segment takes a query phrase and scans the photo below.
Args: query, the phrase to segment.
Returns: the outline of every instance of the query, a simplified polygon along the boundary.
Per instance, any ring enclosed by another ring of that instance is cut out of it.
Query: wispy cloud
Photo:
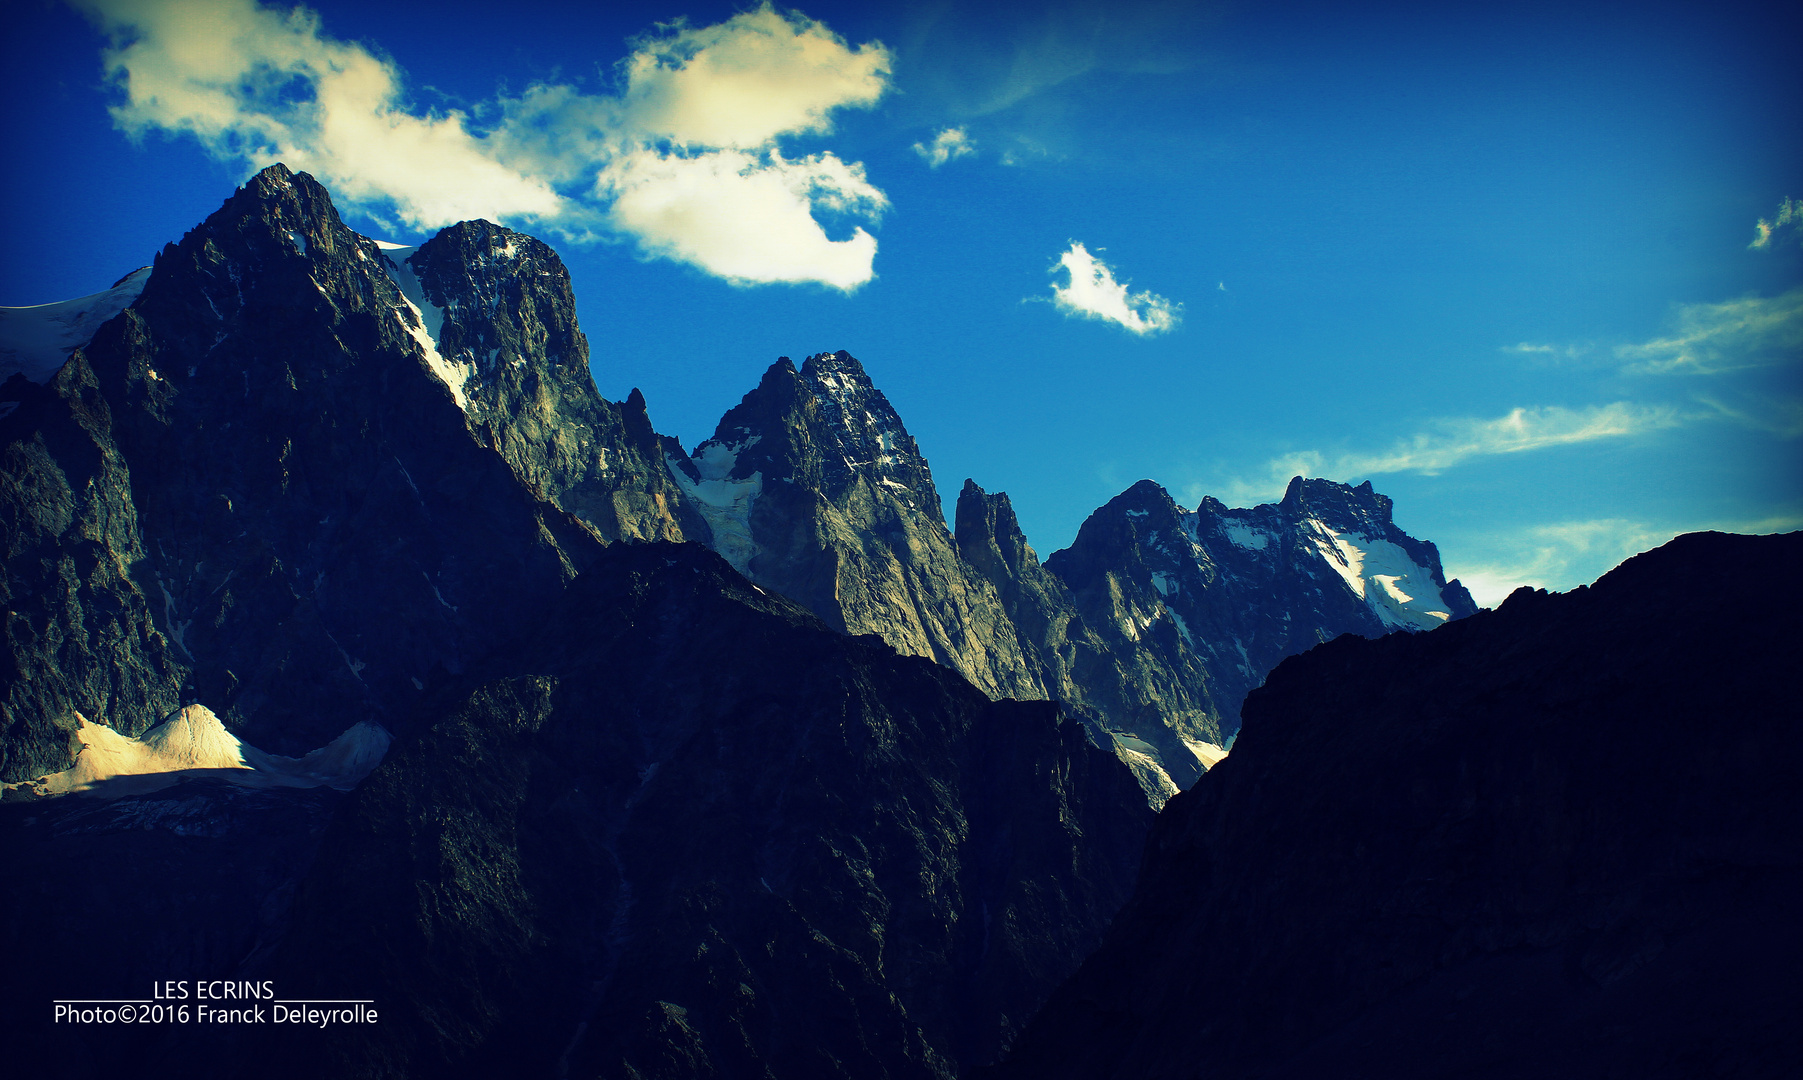
[[[1181,305],[1147,291],[1131,292],[1127,283],[1115,280],[1113,270],[1090,253],[1082,243],[1073,241],[1070,249],[1060,256],[1052,272],[1066,271],[1069,276],[1068,285],[1052,285],[1053,304],[1070,316],[1112,322],[1137,335],[1144,336],[1171,331],[1180,321]]]
[[[1751,297],[1714,304],[1690,304],[1678,308],[1672,335],[1643,343],[1619,345],[1613,355],[1632,372],[1651,374],[1708,374],[1803,361],[1803,288],[1797,288],[1773,298]]]
[[[1591,352],[1590,346],[1582,345],[1522,342],[1517,344],[1502,347],[1500,351],[1548,362],[1579,360]]]
[[[940,130],[930,144],[916,142],[911,148],[924,159],[930,167],[936,169],[953,160],[975,154],[975,145],[962,126]]]
[[[483,128],[468,112],[417,108],[409,102],[399,68],[361,45],[331,39],[306,7],[284,11],[249,0],[73,0],[110,39],[103,53],[109,78],[124,96],[112,113],[121,129],[138,136],[153,130],[194,136],[215,157],[257,168],[278,160],[318,176],[347,205],[424,230],[472,217],[537,221],[578,239],[608,229],[636,239],[648,255],[684,260],[738,284],[815,281],[850,291],[872,277],[876,240],[861,226],[844,239],[829,239],[816,214],[873,220],[888,204],[858,166],[826,152],[791,161],[779,149],[786,136],[830,133],[835,110],[873,106],[890,88],[891,56],[879,41],[852,47],[823,24],[766,4],[709,27],[667,22],[637,40],[619,68],[619,93],[589,95],[568,84],[539,84],[476,110],[499,119]]]
[[[1718,397],[1699,396],[1696,400],[1708,410],[1704,415],[1713,418],[1717,418],[1742,427],[1787,440],[1803,437],[1803,399],[1766,394],[1751,402],[1737,406],[1725,402]]]
[[[1796,236],[1798,227],[1803,227],[1803,202],[1786,197],[1781,203],[1772,220],[1760,219],[1755,223],[1755,236],[1749,247],[1755,249],[1765,248],[1771,245],[1775,237],[1781,233]]]
[[[1693,418],[1670,406],[1617,402],[1573,410],[1558,406],[1517,408],[1496,418],[1453,417],[1430,421],[1422,430],[1380,451],[1329,453],[1313,450],[1296,451],[1269,459],[1256,474],[1230,478],[1217,494],[1229,502],[1242,503],[1277,498],[1294,475],[1326,477],[1347,481],[1361,477],[1408,472],[1432,475],[1475,459],[1528,452],[1607,439],[1628,437],[1678,426]],[[1192,501],[1207,492],[1198,484],[1184,490]]]

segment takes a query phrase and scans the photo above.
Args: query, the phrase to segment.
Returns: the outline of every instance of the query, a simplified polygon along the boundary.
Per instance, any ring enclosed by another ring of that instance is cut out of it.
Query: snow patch
[[[748,574],[749,561],[759,552],[748,525],[751,508],[762,487],[761,470],[744,479],[733,479],[726,475],[733,465],[727,463],[721,475],[712,475],[726,459],[725,454],[716,453],[709,464],[703,465],[696,459],[704,479],[694,481],[673,457],[665,456],[667,470],[684,493],[691,498],[712,532],[714,550],[742,574]],[[735,463],[737,453],[751,442],[725,449]],[[721,444],[714,443],[700,448],[704,453]]]
[[[743,442],[730,444],[720,440],[710,440],[701,445],[692,459],[704,481],[711,481],[728,479],[737,461],[739,454],[760,442],[762,435],[752,435]]]
[[[1180,734],[1179,738],[1183,744],[1197,759],[1205,770],[1211,769],[1229,755],[1229,750],[1223,746],[1190,738]]]
[[[1367,604],[1385,627],[1424,630],[1440,626],[1451,617],[1445,610],[1430,570],[1415,563],[1403,549],[1389,540],[1374,540],[1360,533],[1340,533],[1314,518],[1303,523],[1323,560]]]
[[[1272,538],[1268,533],[1238,524],[1229,524],[1223,529],[1229,541],[1236,546],[1246,550],[1263,551],[1269,546]]]
[[[309,251],[308,245],[305,237],[301,234],[291,230],[287,235],[295,245],[301,255],[304,257],[308,255]]]
[[[74,350],[87,344],[99,327],[129,306],[141,293],[152,269],[142,266],[107,290],[76,299],[26,307],[0,307],[0,382],[17,372],[33,383],[45,384],[61,367]]]
[[[78,714],[75,736],[82,745],[71,768],[27,782],[4,785],[8,793],[17,790],[40,796],[82,793],[112,797],[156,790],[189,777],[215,777],[252,788],[329,786],[343,791],[355,786],[382,760],[392,738],[381,726],[365,721],[352,726],[331,743],[298,759],[265,753],[231,735],[207,706],[189,705],[136,740]]]
[[[1108,732],[1113,740],[1113,752],[1134,774],[1149,802],[1155,810],[1161,809],[1165,802],[1180,790],[1158,759],[1156,748],[1130,735]]]
[[[470,411],[464,389],[475,373],[474,365],[466,361],[452,362],[438,352],[445,310],[430,303],[409,261],[419,248],[376,241],[385,254],[384,265],[400,292],[409,312],[395,311],[396,318],[420,346],[429,367],[449,389],[460,409]]]
[[[1196,645],[1195,640],[1185,620],[1180,613],[1167,607],[1166,612],[1170,616],[1183,639],[1193,650]]]

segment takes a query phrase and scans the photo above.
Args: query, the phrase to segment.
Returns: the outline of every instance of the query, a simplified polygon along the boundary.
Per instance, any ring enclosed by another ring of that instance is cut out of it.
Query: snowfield
[[[137,299],[150,275],[151,267],[138,268],[103,292],[70,300],[25,307],[0,307],[0,382],[20,372],[31,382],[43,384],[53,377],[74,350],[88,343],[101,325],[113,318]]]
[[[189,777],[215,777],[250,787],[328,787],[349,791],[380,763],[392,739],[380,725],[362,721],[325,746],[298,759],[265,753],[233,736],[206,706],[192,704],[135,739],[78,715],[76,736],[82,746],[71,768],[30,781],[4,785],[6,791],[45,796],[78,793],[111,797],[157,790]]]

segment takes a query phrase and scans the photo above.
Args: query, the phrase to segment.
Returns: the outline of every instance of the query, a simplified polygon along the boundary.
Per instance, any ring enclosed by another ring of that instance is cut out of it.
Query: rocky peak
[[[993,581],[1008,578],[1017,579],[1038,569],[1038,559],[1021,530],[1007,493],[988,494],[972,480],[967,478],[956,505],[955,536],[960,556]]]
[[[442,230],[405,259],[418,276],[427,301],[443,311],[443,330],[437,345],[444,356],[469,363],[483,381],[492,380],[499,369],[537,367],[535,374],[589,382],[587,342],[577,328],[569,274],[557,254],[541,241],[483,220],[462,222]]]
[[[1404,535],[1394,525],[1392,517],[1393,503],[1388,497],[1376,492],[1368,479],[1355,487],[1328,480],[1297,476],[1292,479],[1277,509],[1291,521],[1317,520],[1340,532],[1358,532],[1368,536],[1388,538],[1393,535]]]
[[[276,163],[255,175],[200,225],[159,253],[135,306],[186,352],[199,354],[210,362],[233,351],[219,347],[235,334],[272,332],[278,338],[306,341],[333,337],[338,327],[354,336],[346,343],[362,354],[376,347],[406,348],[411,328],[403,297],[385,272],[377,245],[345,227],[325,190],[312,177]],[[190,375],[187,365],[169,366],[157,375],[174,383],[207,375],[203,363]],[[296,374],[303,382],[325,372],[313,368]]]
[[[1150,480],[1140,480],[1085,519],[1072,546],[1051,555],[1045,565],[1078,590],[1094,587],[1102,573],[1126,570],[1140,585],[1150,585],[1153,574],[1193,573],[1199,561],[1207,558],[1193,540],[1193,515],[1185,511],[1162,486]]]
[[[798,371],[785,356],[768,369],[757,387],[723,417],[713,437],[697,447],[692,456],[697,460],[732,461],[723,475],[739,481],[757,473],[819,492],[830,501],[842,501],[859,485],[886,490],[886,494],[944,528],[943,516],[928,465],[895,410],[855,358],[845,351],[808,356]]]

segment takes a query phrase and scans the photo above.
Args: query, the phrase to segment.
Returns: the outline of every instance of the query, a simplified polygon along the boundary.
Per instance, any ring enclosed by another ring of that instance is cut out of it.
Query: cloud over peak
[[[1070,316],[1112,322],[1139,336],[1146,336],[1173,330],[1180,320],[1181,305],[1148,291],[1130,292],[1128,283],[1117,281],[1111,268],[1091,254],[1082,243],[1073,241],[1069,250],[1060,256],[1052,272],[1065,271],[1070,276],[1067,285],[1052,285],[1053,305]]]
[[[464,112],[421,110],[409,105],[399,68],[363,46],[326,37],[316,14],[302,6],[286,11],[251,0],[73,0],[110,41],[103,54],[107,75],[124,97],[112,110],[117,125],[137,137],[152,130],[192,135],[216,158],[258,168],[278,160],[318,176],[344,204],[424,230],[471,218],[538,221],[579,240],[610,229],[635,239],[647,255],[685,261],[737,284],[814,281],[849,291],[872,278],[876,239],[860,226],[846,239],[830,239],[815,215],[850,215],[872,222],[888,204],[861,169],[827,151],[791,161],[778,148],[784,136],[830,133],[834,109],[871,107],[889,88],[891,55],[879,41],[852,47],[820,22],[764,5],[708,27],[669,22],[632,42],[617,94],[587,94],[569,84],[537,84],[480,112],[500,119],[480,130]]]

